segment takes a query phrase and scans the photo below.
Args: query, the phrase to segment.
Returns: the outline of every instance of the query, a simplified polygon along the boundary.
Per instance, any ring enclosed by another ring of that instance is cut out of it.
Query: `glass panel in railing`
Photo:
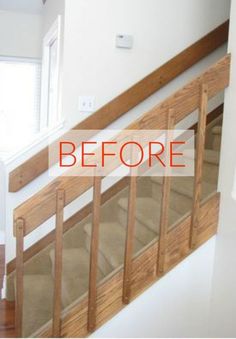
[[[51,256],[51,252],[53,251],[54,243],[52,243],[41,251],[37,252],[34,256],[25,263],[24,268],[24,272],[23,313],[23,337],[30,337],[52,319],[53,309],[53,295],[54,289],[53,266],[53,262]]]
[[[124,265],[124,259],[127,225],[128,216],[129,178],[125,177],[107,177],[104,181],[102,187],[105,192],[103,194],[100,218],[99,235],[99,244],[98,267],[100,276],[104,278]],[[90,233],[86,229],[86,235],[89,240],[90,238]]]
[[[68,225],[68,231],[64,234],[63,241],[63,253],[62,288],[62,305],[64,309],[70,306],[85,294],[87,293],[88,289],[89,265],[89,250],[87,247],[86,240],[84,232],[84,223],[88,223],[91,224],[91,216],[89,208],[87,212],[83,214],[88,216],[83,219],[81,216],[86,209],[86,208],[76,212],[75,216],[68,220],[66,224]]]
[[[222,116],[216,119],[209,124],[206,129],[206,139],[204,152],[203,159],[203,170],[202,193],[202,201],[208,197],[213,193],[217,191],[218,184],[219,168],[220,152],[221,144],[222,122]]]
[[[139,178],[138,177],[137,186],[136,215],[136,219],[135,236],[139,241],[143,248],[149,244],[155,239],[156,239],[159,233],[160,223],[161,204],[162,198],[162,177],[147,176],[143,176]],[[160,183],[156,184],[156,180],[160,180],[159,182]]]

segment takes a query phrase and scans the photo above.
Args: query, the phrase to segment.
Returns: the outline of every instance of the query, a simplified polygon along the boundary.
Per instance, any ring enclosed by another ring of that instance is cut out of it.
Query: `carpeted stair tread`
[[[64,307],[69,305],[77,299],[88,290],[89,273],[90,257],[88,251],[84,248],[74,248],[70,249],[63,249],[63,259],[62,282],[62,302]],[[50,253],[50,256],[52,264],[52,275],[54,275],[54,271],[55,253],[53,249]],[[103,276],[98,268],[98,280],[100,280]]]
[[[222,126],[214,126],[212,129],[212,133],[215,135],[221,135],[222,133]]]
[[[149,229],[156,233],[157,235],[159,232],[158,227],[160,219],[161,207],[159,203],[155,200],[153,198],[143,197],[141,198],[137,198],[136,203],[136,216],[137,220],[143,224]],[[174,224],[180,217],[179,213],[175,211],[170,209],[169,212],[169,221],[170,225]],[[128,211],[128,198],[121,198],[118,203],[119,205],[123,210]],[[138,225],[138,223],[136,227],[140,227]]]
[[[204,162],[214,165],[219,165],[220,155],[219,151],[214,150],[210,149],[205,149],[203,158]],[[188,157],[188,153],[190,154],[186,149],[185,154],[185,156]],[[193,158],[190,156],[189,154],[189,158]],[[195,155],[196,157],[196,152]]]
[[[194,177],[173,177],[171,181],[171,190],[173,190],[178,193],[184,195],[185,197],[192,198],[193,196],[193,185]],[[203,180],[202,185],[202,197],[204,198],[208,196],[213,192],[216,190],[214,184],[209,183]],[[151,179],[153,183],[157,184],[162,185],[162,178],[160,177],[152,177]]]
[[[53,280],[51,275],[24,275],[24,294],[23,317],[23,332],[25,337],[28,337],[45,324],[52,318],[53,298],[53,290],[54,292],[53,284]]]
[[[117,222],[104,222],[100,223],[99,242],[99,250],[113,268],[116,268],[123,264],[124,258],[125,245],[126,235],[126,229]],[[134,241],[134,254],[141,249],[143,245],[135,238]],[[87,224],[83,227],[85,232],[90,239],[91,236],[91,231],[92,227],[91,224]]]

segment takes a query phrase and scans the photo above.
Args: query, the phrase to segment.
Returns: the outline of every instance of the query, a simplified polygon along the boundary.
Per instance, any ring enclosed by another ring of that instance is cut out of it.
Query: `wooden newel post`
[[[167,241],[167,236],[169,220],[169,206],[170,202],[171,180],[171,171],[168,165],[165,171],[163,179],[162,192],[161,212],[160,217],[159,239],[158,246],[157,260],[156,275],[163,275],[165,271],[165,261]],[[170,109],[168,113],[167,125],[166,146],[166,159],[170,158],[169,157],[169,144],[173,137],[174,133],[173,131],[175,127],[175,113],[173,109]]]
[[[87,327],[89,332],[93,332],[96,328],[96,321],[97,299],[97,274],[98,260],[99,238],[100,212],[101,202],[101,190],[102,176],[96,176],[96,174],[94,178],[93,197],[93,202],[92,225],[92,229],[90,249],[90,268],[89,283],[88,306],[88,323]]]
[[[24,220],[19,218],[15,222],[16,247],[16,292],[15,315],[15,323],[16,333],[17,337],[23,337],[23,303],[24,285],[23,281],[24,273],[24,264],[23,260],[24,244],[24,227],[25,225]]]
[[[202,184],[203,166],[205,145],[206,125],[207,120],[208,98],[208,85],[204,84],[201,87],[200,102],[200,106],[198,126],[196,146],[195,172],[194,184],[193,205],[191,221],[190,246],[191,249],[195,249],[197,245],[197,240],[199,224],[200,216],[200,208],[202,189]]]
[[[55,256],[54,279],[54,292],[53,313],[53,317],[52,334],[53,338],[61,336],[61,312],[62,304],[61,300],[62,296],[62,269],[63,247],[63,228],[64,216],[65,196],[65,192],[62,188],[56,192],[56,218],[55,241]]]

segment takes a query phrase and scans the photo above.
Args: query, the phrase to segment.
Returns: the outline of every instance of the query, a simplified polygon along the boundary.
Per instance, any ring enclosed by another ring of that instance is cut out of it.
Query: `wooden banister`
[[[167,239],[167,235],[169,220],[169,206],[170,200],[171,178],[171,174],[169,168],[165,172],[165,176],[163,177],[162,194],[161,212],[160,217],[160,227],[158,247],[157,262],[157,270],[155,274],[160,275],[164,274],[165,262],[166,247]],[[175,125],[175,113],[173,109],[170,109],[168,113],[167,129],[168,131],[166,137],[166,147],[168,147],[170,141],[172,140],[173,132]],[[166,154],[169,154],[168,150]]]
[[[55,231],[53,230],[48,234],[33,245],[24,251],[24,264],[31,258],[38,253],[43,249],[55,241]],[[80,222],[90,214],[92,213],[93,205],[91,201],[90,203],[77,212],[72,216],[64,222],[64,233],[70,229],[76,224]],[[102,194],[101,201],[101,205],[102,205],[126,187],[128,186],[129,182],[129,177],[125,177],[112,186],[106,191]],[[221,116],[223,112],[223,105],[219,105],[216,109],[207,114],[207,125],[213,121]],[[16,260],[14,259],[7,264],[7,275],[11,274],[15,270],[16,266]],[[198,124],[194,124],[188,129],[194,131],[196,135]]]
[[[47,235],[41,239],[33,245],[24,251],[24,264],[31,258],[38,253],[44,248],[54,242],[55,238],[55,234],[54,230]],[[80,222],[92,212],[92,203],[89,204],[74,214],[74,215],[64,222],[64,233],[71,229],[75,224]],[[114,196],[123,189],[128,186],[129,181],[129,177],[123,177],[118,183],[111,187],[106,191],[102,195],[102,205]],[[221,116],[223,112],[223,105],[221,105],[212,111],[207,115],[207,125],[213,121]],[[7,272],[6,270],[7,275],[11,274],[15,270],[16,266],[16,261],[14,258],[12,261],[8,262],[7,267]],[[188,130],[194,130],[196,135],[197,131],[198,124],[193,124]]]
[[[89,284],[88,307],[88,332],[93,332],[96,327],[96,320],[97,298],[97,281],[98,261],[99,239],[100,210],[101,204],[101,176],[94,176],[93,200],[92,228],[91,240],[90,251],[90,265]]]
[[[16,304],[16,323],[19,336],[22,336],[23,316],[23,288],[24,236],[30,233],[50,217],[56,214],[55,245],[55,275],[52,337],[61,337],[61,307],[63,247],[62,243],[64,222],[63,217],[64,207],[92,187],[94,191],[93,214],[91,241],[90,267],[87,324],[87,328],[89,332],[95,331],[97,319],[97,276],[99,233],[102,176],[96,177],[59,177],[38,193],[20,206],[14,210],[15,232],[17,248],[16,271],[17,281]],[[191,229],[190,250],[198,246],[198,235],[201,205],[201,188],[203,157],[204,149],[208,100],[216,95],[227,87],[229,82],[230,55],[227,55],[201,75],[168,98],[130,125],[127,129],[136,130],[154,129],[159,130],[168,128],[170,131],[178,123],[200,106],[198,127],[196,171],[194,187],[194,200],[191,221]],[[137,169],[133,167],[130,179],[130,183],[127,231],[125,249],[123,282],[122,303],[129,304],[131,296],[131,285],[133,270],[133,253],[135,222],[135,215],[137,191]],[[170,179],[167,175],[164,180],[160,226],[160,233],[158,251],[158,260],[156,268],[157,275],[165,274],[165,259],[167,239],[168,213],[170,190]],[[116,169],[118,162],[111,160],[108,173]],[[123,139],[123,133],[117,136]],[[171,136],[167,135],[167,142]]]
[[[65,194],[65,190],[58,190],[56,194],[56,218],[55,241],[55,251],[54,284],[54,289],[53,312],[53,316],[52,333],[54,338],[57,338],[61,336],[61,312],[62,304],[61,306],[62,290],[62,261],[63,255],[63,226],[64,212]]]
[[[219,61],[200,76],[188,84],[148,112],[126,128],[131,130],[152,129],[165,129],[167,117],[170,108],[175,109],[175,122],[176,124],[182,120],[190,113],[199,107],[201,95],[200,84],[205,83],[208,87],[208,99],[212,98],[221,91],[225,89],[229,84],[230,55],[227,55]],[[93,179],[89,177],[59,177],[31,198],[14,210],[14,219],[23,218],[25,222],[25,235],[30,233],[45,221],[55,214],[56,210],[56,189],[64,189],[66,193],[65,206],[71,202],[92,187],[93,183]],[[111,171],[115,169],[112,162],[110,166]]]
[[[199,221],[200,215],[199,215],[201,199],[202,189],[202,185],[203,165],[205,144],[206,128],[207,117],[208,99],[208,94],[209,90],[208,88],[208,84],[204,83],[201,87],[200,107],[199,116],[198,130],[197,137],[196,154],[195,167],[194,188],[193,201],[193,206],[191,224],[190,249],[194,249],[196,246],[197,238],[197,234],[199,227]]]
[[[85,120],[75,126],[73,129],[93,129],[95,125],[97,129],[103,129],[120,117],[149,97],[151,95],[166,85],[175,78],[228,41],[228,36],[229,22],[227,21],[190,46],[163,65],[139,82],[114,99]],[[26,161],[10,173],[9,178],[9,192],[17,192],[48,169],[48,147],[47,147]]]

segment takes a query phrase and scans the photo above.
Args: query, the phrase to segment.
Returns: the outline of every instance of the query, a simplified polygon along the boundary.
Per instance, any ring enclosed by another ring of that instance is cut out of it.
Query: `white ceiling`
[[[4,10],[21,12],[35,14],[40,14],[42,13],[43,5],[42,0],[0,0],[0,10]]]

